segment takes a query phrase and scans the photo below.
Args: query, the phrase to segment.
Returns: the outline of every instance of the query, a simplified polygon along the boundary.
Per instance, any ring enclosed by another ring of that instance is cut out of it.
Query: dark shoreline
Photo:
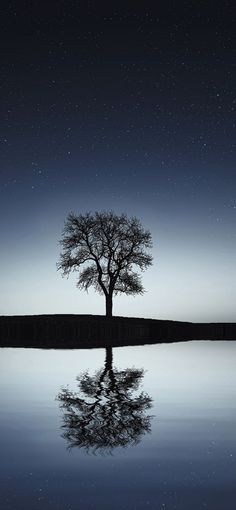
[[[236,340],[236,323],[196,323],[150,319],[119,317],[107,318],[103,316],[89,315],[37,315],[33,316],[0,316],[0,347],[51,348],[55,349],[100,347],[151,344],[195,340]]]

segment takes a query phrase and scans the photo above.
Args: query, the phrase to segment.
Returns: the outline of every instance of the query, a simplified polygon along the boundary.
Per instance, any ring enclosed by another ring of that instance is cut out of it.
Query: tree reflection
[[[68,443],[68,448],[81,447],[94,452],[110,452],[118,446],[125,447],[129,445],[136,445],[144,434],[151,431],[151,417],[145,413],[152,407],[152,399],[144,392],[137,394],[138,389],[144,374],[143,369],[129,368],[125,370],[119,370],[113,368],[112,357],[112,348],[106,348],[106,354],[105,367],[90,377],[87,371],[77,377],[79,392],[73,392],[64,387],[56,398],[60,401],[60,408],[64,411],[62,428],[64,437]]]

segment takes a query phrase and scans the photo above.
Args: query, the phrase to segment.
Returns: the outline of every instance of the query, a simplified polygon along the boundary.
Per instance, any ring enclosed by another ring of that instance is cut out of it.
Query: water
[[[0,435],[1,460],[0,467],[0,510],[101,510],[144,510],[201,510],[235,510],[236,487],[236,342],[199,342],[116,348],[109,350],[102,349],[61,351],[29,349],[0,349],[0,398],[1,412]]]

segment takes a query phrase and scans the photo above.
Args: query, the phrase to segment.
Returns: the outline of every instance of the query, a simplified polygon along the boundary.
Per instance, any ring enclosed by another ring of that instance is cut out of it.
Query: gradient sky
[[[113,314],[198,321],[235,321],[236,287],[235,257],[236,253],[236,177],[235,164],[236,142],[236,6],[234,1],[169,1],[152,3],[142,1],[138,6],[131,2],[83,2],[58,0],[47,2],[2,2],[0,23],[1,65],[0,189],[1,281],[0,314],[81,313],[104,314],[104,299],[91,291],[87,294],[76,289],[76,276],[64,280],[56,269],[60,248],[58,243],[66,216],[70,211],[79,212],[111,209],[137,216],[152,233],[154,264],[142,277],[147,293],[135,298],[124,296],[115,298]]]

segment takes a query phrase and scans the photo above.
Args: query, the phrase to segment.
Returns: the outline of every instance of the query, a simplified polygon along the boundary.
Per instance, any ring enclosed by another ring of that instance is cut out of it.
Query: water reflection
[[[107,347],[104,368],[95,372],[92,377],[87,371],[77,377],[78,385],[78,392],[72,392],[67,388],[63,388],[57,397],[60,403],[60,408],[64,411],[62,428],[63,436],[67,441],[69,450],[75,447],[83,448],[88,451],[103,453],[111,453],[114,448],[138,444],[144,434],[151,431],[151,416],[146,413],[152,406],[152,399],[144,392],[137,393],[144,374],[144,369],[128,368],[124,370],[117,370],[113,365],[112,347]]]

